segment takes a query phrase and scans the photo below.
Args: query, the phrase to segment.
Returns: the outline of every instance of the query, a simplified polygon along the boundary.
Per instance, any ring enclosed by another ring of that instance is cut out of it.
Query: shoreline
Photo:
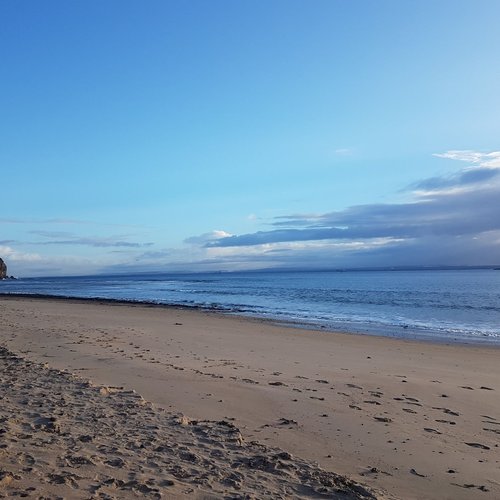
[[[244,314],[240,311],[234,311],[220,307],[157,302],[145,300],[92,297],[81,297],[66,295],[57,295],[34,293],[16,293],[0,292],[0,299],[20,298],[46,300],[75,301],[75,302],[92,303],[128,306],[141,306],[153,308],[194,311],[210,314],[219,314],[223,317],[234,317],[252,321],[262,322],[293,329],[347,335],[366,336],[380,338],[390,338],[398,340],[436,344],[474,346],[500,349],[500,340],[491,340],[487,337],[482,337],[467,339],[462,337],[450,338],[438,335],[414,333],[410,336],[406,336],[395,334],[390,335],[381,333],[382,327],[369,331],[330,328],[324,325],[313,323],[260,316],[256,314]]]
[[[388,497],[469,499],[474,493],[487,500],[500,497],[499,459],[500,429],[500,369],[497,350],[488,346],[446,344],[290,328],[267,321],[191,309],[79,299],[43,299],[0,296],[0,344],[33,362],[47,363],[51,368],[77,374],[97,384],[134,390],[157,406],[201,420],[228,420],[238,427],[247,442],[255,440],[318,463],[324,469],[346,476]]]

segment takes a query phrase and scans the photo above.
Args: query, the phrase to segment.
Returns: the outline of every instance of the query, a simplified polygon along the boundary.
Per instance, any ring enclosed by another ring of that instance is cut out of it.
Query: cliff
[[[0,279],[4,279],[7,278],[7,267],[4,261],[0,257]]]

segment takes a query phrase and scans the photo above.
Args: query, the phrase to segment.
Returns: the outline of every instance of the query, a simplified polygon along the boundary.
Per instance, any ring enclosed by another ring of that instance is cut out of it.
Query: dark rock
[[[6,279],[7,277],[7,267],[4,261],[0,257],[0,279]]]

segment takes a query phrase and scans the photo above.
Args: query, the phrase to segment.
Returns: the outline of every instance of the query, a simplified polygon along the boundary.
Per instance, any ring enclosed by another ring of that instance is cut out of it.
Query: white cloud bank
[[[38,253],[32,253],[20,252],[9,246],[0,246],[0,256],[5,260],[15,262],[30,263],[35,262],[39,262],[43,259]]]
[[[433,155],[437,157],[449,159],[462,161],[477,165],[484,168],[500,168],[500,151],[496,151],[488,153],[478,152],[470,150],[453,150],[443,153],[438,153]]]

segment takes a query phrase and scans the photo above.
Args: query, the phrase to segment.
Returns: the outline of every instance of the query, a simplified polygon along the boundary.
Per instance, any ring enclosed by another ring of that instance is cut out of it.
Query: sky
[[[26,277],[130,272],[225,271],[250,269],[468,265],[500,265],[500,3],[496,0],[349,0],[292,0],[76,1],[0,0],[0,253],[13,275]]]

